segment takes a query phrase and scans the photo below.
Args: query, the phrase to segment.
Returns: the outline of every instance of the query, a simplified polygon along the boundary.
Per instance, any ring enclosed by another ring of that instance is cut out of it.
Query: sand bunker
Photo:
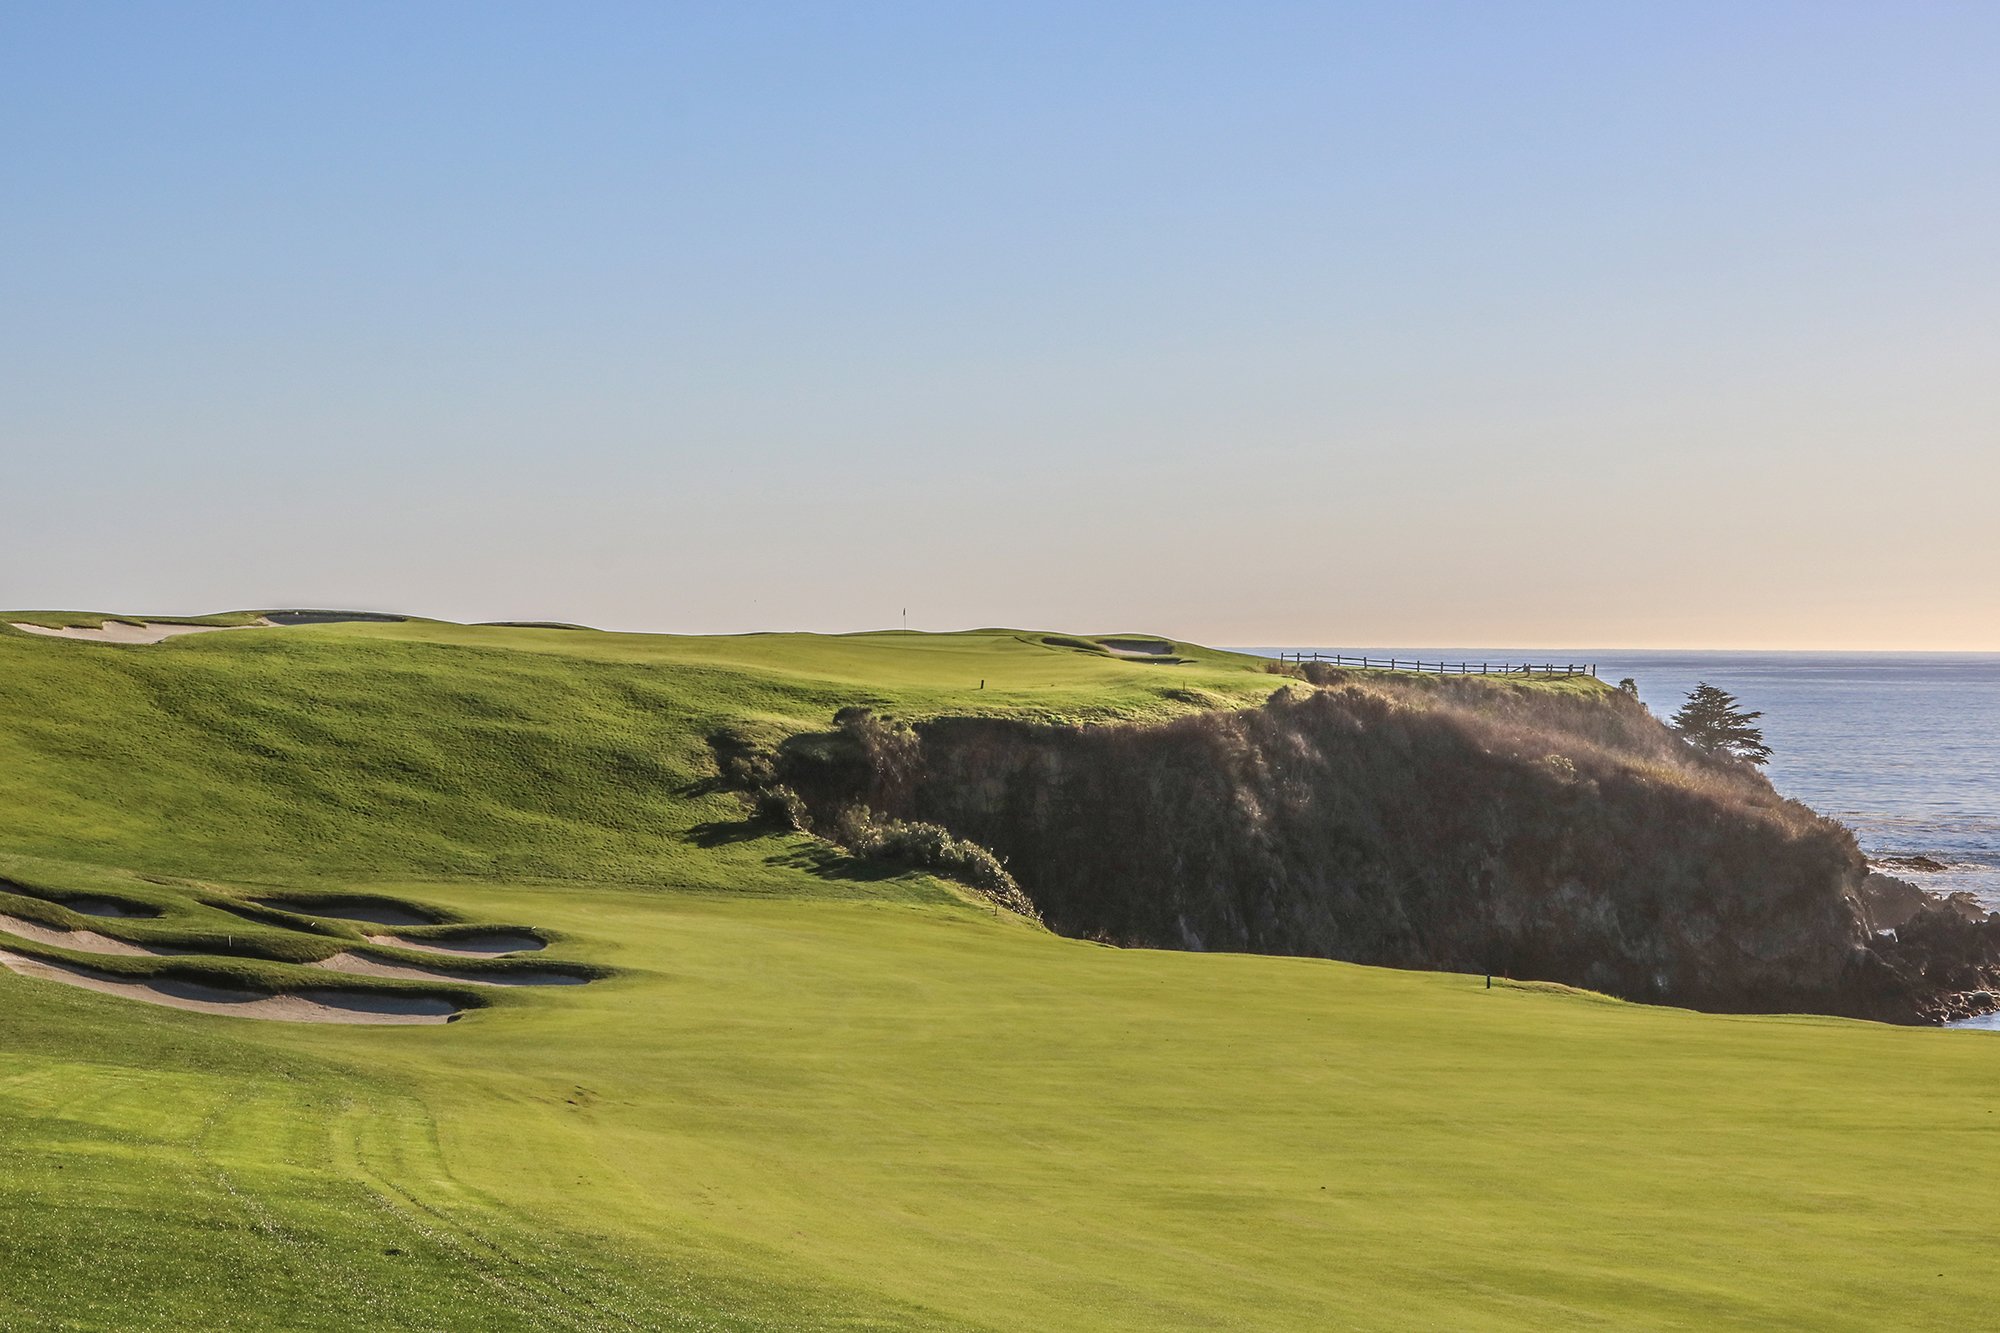
[[[354,975],[394,978],[460,982],[468,984],[502,986],[557,986],[585,984],[590,978],[571,973],[547,970],[516,970],[489,972],[473,972],[438,970],[381,961],[343,952],[311,965],[329,970]]]
[[[451,1021],[463,1011],[459,1005],[441,996],[317,989],[293,994],[270,994],[235,990],[169,977],[134,979],[0,950],[0,964],[23,976],[52,981],[153,1004],[199,1012],[276,1021],[354,1024],[437,1024]]]
[[[14,628],[30,634],[69,639],[132,645],[156,644],[172,637],[239,629],[355,623],[403,623],[408,617],[380,613],[302,610],[270,611],[245,625],[210,625],[184,624],[159,621],[126,621],[107,619],[98,626],[74,626],[54,627],[22,622],[7,622]]]
[[[252,624],[227,626],[178,624],[162,622],[143,622],[135,623],[107,620],[95,628],[83,626],[51,627],[19,622],[10,622],[13,628],[29,633],[53,637],[123,644],[154,644],[176,636],[247,628],[268,627],[272,622],[261,618]]]
[[[264,906],[301,916],[352,921],[391,926],[413,926],[437,924],[441,918],[436,914],[389,900],[337,899],[321,901],[275,898],[262,900]]]
[[[76,951],[115,955],[138,956],[157,954],[164,951],[148,948],[87,930],[67,930],[0,913],[0,930],[21,938]]]
[[[532,934],[510,931],[476,931],[447,936],[429,937],[420,940],[392,934],[365,936],[368,942],[430,953],[495,955],[544,949],[547,942]]]

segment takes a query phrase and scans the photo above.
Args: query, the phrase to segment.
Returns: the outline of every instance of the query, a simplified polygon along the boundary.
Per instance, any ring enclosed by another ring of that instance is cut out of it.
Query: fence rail
[[[1414,672],[1439,675],[1530,676],[1562,678],[1579,677],[1597,677],[1596,663],[1544,664],[1492,662],[1449,662],[1394,658],[1384,659],[1335,653],[1282,651],[1277,655],[1278,661],[1302,664],[1313,662],[1340,667]]]

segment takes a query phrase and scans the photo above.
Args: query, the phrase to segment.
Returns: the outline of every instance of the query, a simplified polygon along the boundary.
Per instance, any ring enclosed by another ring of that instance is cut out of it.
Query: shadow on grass
[[[874,884],[896,879],[913,874],[912,867],[891,862],[857,857],[835,846],[820,841],[803,846],[790,846],[766,859],[768,863],[802,870],[828,882]]]
[[[752,841],[771,836],[777,831],[769,825],[750,819],[731,821],[707,821],[693,826],[688,832],[688,840],[698,846],[707,849]]]
[[[857,857],[832,844],[813,838],[802,840],[791,838],[790,831],[753,819],[730,821],[710,821],[693,826],[687,836],[689,841],[705,850],[771,839],[779,845],[765,860],[767,864],[801,870],[827,882],[854,884],[875,884],[912,874],[910,867],[896,863]]]

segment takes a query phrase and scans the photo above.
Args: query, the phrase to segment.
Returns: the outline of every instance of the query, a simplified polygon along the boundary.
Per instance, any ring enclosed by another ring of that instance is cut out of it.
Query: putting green
[[[591,985],[479,989],[485,1005],[446,1025],[378,1028],[270,1023],[165,1009],[0,972],[0,1328],[1940,1328],[1960,1325],[1993,1289],[1980,1250],[2000,1128],[2000,1048],[1989,1035],[1646,1009],[1572,991],[1292,959],[1123,951],[1057,938],[926,877],[857,866],[802,838],[746,830],[733,798],[705,786],[709,729],[818,727],[843,704],[1076,718],[1147,717],[1263,697],[1278,683],[1244,660],[1173,644],[1182,665],[1122,658],[1011,634],[699,640],[423,624],[241,630],[134,647],[0,633],[0,874],[34,892],[0,909],[127,940],[208,940],[243,984],[289,985],[308,957],[367,947],[365,937],[527,927],[550,946],[511,958],[400,953],[436,967],[589,967]],[[329,893],[403,904],[446,919],[440,926],[288,925]],[[110,899],[157,916],[75,916],[35,904]],[[227,907],[266,898],[294,915],[247,917]],[[94,966],[153,968],[160,958],[91,956]]]

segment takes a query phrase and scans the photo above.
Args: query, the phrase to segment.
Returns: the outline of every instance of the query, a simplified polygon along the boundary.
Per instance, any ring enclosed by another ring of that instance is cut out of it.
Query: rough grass
[[[1304,960],[1115,950],[1058,938],[924,877],[851,862],[801,837],[747,828],[733,798],[710,790],[706,738],[716,727],[817,729],[842,704],[1086,720],[1185,713],[1174,688],[1250,704],[1274,686],[1256,664],[1175,645],[1189,666],[1126,663],[1009,634],[688,640],[425,625],[243,632],[127,649],[0,635],[0,873],[27,888],[0,911],[63,892],[113,893],[162,907],[158,919],[84,919],[105,933],[211,931],[214,900],[315,892],[373,893],[440,909],[454,921],[531,924],[558,942],[547,954],[616,970],[592,986],[510,996],[447,1027],[296,1027],[164,1010],[0,974],[0,1327],[513,1329],[1958,1328],[1992,1291],[1982,1254],[2000,1071],[1991,1037],[1823,1020],[1715,1018],[1564,991]]]

